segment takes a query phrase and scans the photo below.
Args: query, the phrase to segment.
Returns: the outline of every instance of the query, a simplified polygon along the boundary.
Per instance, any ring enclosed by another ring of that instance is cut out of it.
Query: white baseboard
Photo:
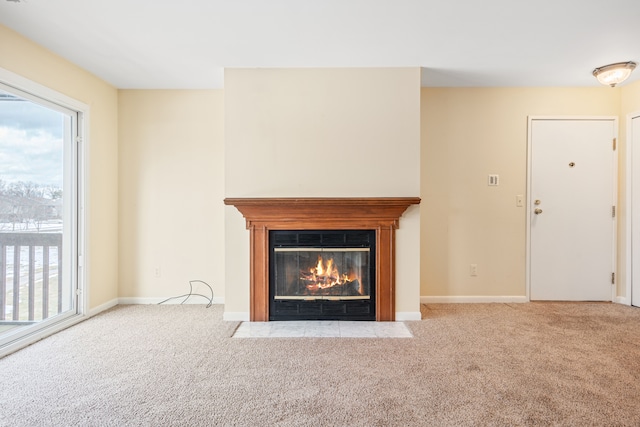
[[[226,321],[250,321],[250,319],[249,312],[224,312],[223,316],[223,320]]]
[[[420,311],[416,311],[418,312],[397,312],[395,313],[395,317],[396,321],[420,321],[422,318]]]
[[[119,300],[117,298],[112,300],[93,308],[88,310],[87,315],[89,317],[95,316],[95,315],[107,310],[119,304]]]
[[[630,301],[625,297],[617,296],[616,296],[613,302],[616,303],[626,305],[631,305]]]
[[[421,296],[419,301],[423,304],[434,303],[523,303],[530,302],[526,296]]]
[[[185,297],[172,298],[167,301],[167,298],[145,297],[123,297],[118,299],[118,304],[126,305],[127,304],[135,305],[158,304],[162,302],[167,305],[184,304],[194,304],[203,305],[208,304],[208,300],[206,298],[193,295],[185,301]],[[213,304],[224,304],[224,297],[213,297]]]
[[[526,296],[421,296],[420,299],[421,304],[450,303],[523,303],[530,302]],[[631,305],[629,301],[626,297],[616,296],[613,302],[616,303],[626,305]]]

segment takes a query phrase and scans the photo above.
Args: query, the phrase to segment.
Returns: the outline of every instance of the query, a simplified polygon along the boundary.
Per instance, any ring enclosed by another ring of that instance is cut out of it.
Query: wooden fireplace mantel
[[[376,230],[376,321],[395,321],[395,231],[399,225],[399,218],[409,206],[420,203],[420,197],[401,197],[399,198],[228,198],[224,200],[225,205],[233,205],[240,211],[246,220],[247,228],[250,232],[250,321],[269,321],[269,230],[319,230],[342,229],[369,229]]]

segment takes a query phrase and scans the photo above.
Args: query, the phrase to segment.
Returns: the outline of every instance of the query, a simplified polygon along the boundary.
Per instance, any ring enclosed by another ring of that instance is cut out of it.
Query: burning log
[[[314,283],[309,284],[305,287],[305,291],[304,295],[323,296],[356,296],[361,295],[359,291],[360,287],[358,280],[354,280],[346,283],[336,284],[329,287],[323,287],[318,284]]]

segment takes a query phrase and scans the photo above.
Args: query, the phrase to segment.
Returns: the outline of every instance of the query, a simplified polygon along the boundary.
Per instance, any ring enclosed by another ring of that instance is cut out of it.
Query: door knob
[[[535,214],[538,215],[542,213],[543,212],[542,209],[538,208],[537,207],[534,211]]]

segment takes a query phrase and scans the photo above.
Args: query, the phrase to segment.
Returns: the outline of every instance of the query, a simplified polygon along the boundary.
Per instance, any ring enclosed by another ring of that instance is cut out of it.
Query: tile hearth
[[[347,321],[273,321],[269,322],[242,322],[234,333],[233,338],[316,338],[320,337],[333,338],[413,338],[412,334],[403,322],[369,322]]]

